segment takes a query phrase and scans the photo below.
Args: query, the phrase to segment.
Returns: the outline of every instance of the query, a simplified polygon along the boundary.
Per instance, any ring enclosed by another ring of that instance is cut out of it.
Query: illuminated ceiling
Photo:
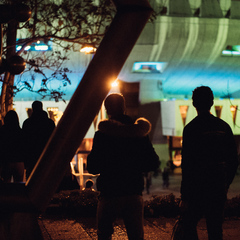
[[[198,16],[193,16],[194,11],[199,9],[190,9],[181,7],[177,8],[168,9],[169,13],[164,16],[158,17],[154,23],[149,23],[145,28],[133,51],[125,65],[121,73],[120,78],[126,81],[140,81],[143,79],[154,79],[162,81],[163,91],[165,97],[189,97],[196,86],[203,85],[210,86],[213,90],[216,97],[229,97],[240,98],[240,55],[228,56],[222,56],[222,51],[234,45],[240,45],[240,13],[235,12],[240,8],[240,2],[229,1],[228,8],[220,9],[219,1],[202,1],[202,6],[198,0],[194,2],[200,6]],[[145,73],[130,73],[133,63],[139,61],[148,61],[167,62],[168,65],[162,73],[151,74]],[[232,16],[225,17],[224,14],[228,14],[231,10]],[[181,1],[183,6],[187,1]],[[171,0],[167,7],[171,7]],[[228,3],[226,0],[221,2]],[[188,1],[193,4],[194,1]]]
[[[156,10],[160,5],[164,6],[165,12],[152,23],[147,24],[142,33],[119,75],[119,79],[129,82],[138,82],[152,80],[161,81],[163,94],[164,98],[190,98],[194,88],[201,85],[206,85],[211,87],[214,93],[215,97],[220,98],[231,97],[240,99],[240,56],[223,56],[221,52],[231,46],[240,45],[240,1],[220,0],[207,0],[203,1],[197,0],[154,0],[150,1]],[[73,83],[64,90],[66,93],[66,100],[70,99],[82,77],[87,66],[91,58],[87,59],[82,53],[76,52],[72,52],[69,64],[69,68],[73,69],[70,78]],[[163,70],[157,73],[133,73],[132,68],[135,62],[143,62],[150,62],[148,61],[168,63]],[[16,95],[15,100],[22,99],[34,99],[31,93],[23,92]]]

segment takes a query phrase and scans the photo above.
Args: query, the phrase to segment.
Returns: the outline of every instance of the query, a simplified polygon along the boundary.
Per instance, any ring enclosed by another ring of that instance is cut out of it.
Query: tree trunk
[[[10,74],[9,72],[5,72],[4,80],[3,82],[1,94],[1,121],[3,121],[3,119],[6,114],[9,110],[13,109],[13,91],[14,79],[14,75]],[[8,23],[7,36],[7,52],[6,57],[7,61],[11,57],[16,54],[16,39],[18,22],[17,21],[13,19]]]

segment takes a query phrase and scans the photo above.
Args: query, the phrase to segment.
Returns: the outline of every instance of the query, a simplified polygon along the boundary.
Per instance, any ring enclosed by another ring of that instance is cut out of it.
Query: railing
[[[84,172],[84,161],[83,157],[78,158],[79,154],[88,154],[91,152],[89,151],[78,151],[74,157],[74,159],[76,163],[78,171],[77,173],[75,170],[75,164],[74,166],[73,162],[70,162],[71,169],[71,173],[78,178],[78,182],[80,186],[80,189],[81,191],[84,186],[84,177],[94,178],[99,176],[99,174],[94,175],[87,172]]]

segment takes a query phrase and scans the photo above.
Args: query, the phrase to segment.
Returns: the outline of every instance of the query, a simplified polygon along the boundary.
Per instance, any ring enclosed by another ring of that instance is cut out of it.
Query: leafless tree
[[[24,89],[35,92],[43,97],[55,98],[55,101],[64,100],[64,92],[60,89],[55,89],[49,88],[48,81],[60,81],[63,86],[70,84],[72,80],[67,76],[71,69],[65,68],[69,53],[78,46],[80,50],[81,45],[89,44],[97,48],[109,26],[115,13],[115,8],[110,0],[14,0],[2,0],[0,4],[11,5],[17,16],[21,9],[19,4],[24,4],[28,6],[31,11],[31,18],[27,21],[21,22],[13,15],[11,20],[1,24],[2,30],[2,60],[0,68],[1,75],[0,80],[2,83],[1,100],[0,105],[1,109],[0,114],[1,120],[8,110],[12,109],[13,105],[13,96]],[[22,74],[17,75],[8,70],[11,68],[11,57],[16,55],[20,56],[25,60],[26,68]],[[57,47],[51,51],[40,52],[26,51],[27,47],[35,44],[39,41],[52,44]],[[41,76],[41,85],[39,89],[33,89],[34,81]],[[15,48],[20,45],[20,49]]]

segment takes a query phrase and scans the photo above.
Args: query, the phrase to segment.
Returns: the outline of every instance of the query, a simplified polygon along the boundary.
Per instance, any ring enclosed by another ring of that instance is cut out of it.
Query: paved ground
[[[95,218],[64,219],[60,217],[52,216],[48,216],[47,218],[43,217],[39,219],[39,223],[45,240],[73,240],[82,239],[84,240],[97,239],[95,220]],[[151,219],[149,218],[144,221],[145,240],[170,240],[173,227],[176,219],[168,218],[157,218]],[[234,219],[236,220],[225,220],[223,227],[224,240],[240,240],[240,220]],[[114,229],[113,240],[123,240],[128,239],[123,223],[120,220],[116,222]],[[198,226],[198,230],[199,240],[207,240],[207,233],[206,226],[204,220],[201,220]]]
[[[97,239],[95,218],[80,218],[82,217],[72,219],[70,218],[67,219],[60,216],[52,215],[43,215],[39,219],[39,223],[45,240],[74,240],[81,239],[85,240],[92,239]],[[170,240],[173,227],[176,219],[170,218],[146,218],[144,224],[145,236],[145,240],[156,240],[154,239]],[[143,194],[145,200],[150,199],[152,195],[166,195],[172,193],[177,197],[180,197],[179,190],[180,190],[181,174],[176,173],[176,174],[170,176],[170,184],[168,189],[163,189],[161,176],[152,179],[152,185],[149,196],[145,190]],[[223,226],[224,240],[240,240],[240,219],[226,219]],[[120,220],[115,223],[113,240],[123,240],[127,239],[126,231],[123,222]],[[240,194],[240,175],[237,175],[229,191],[228,197],[231,198]],[[199,240],[207,240],[207,232],[205,223],[202,219],[198,226]]]
[[[171,193],[173,193],[176,197],[180,197],[180,190],[181,180],[182,176],[178,169],[174,174],[173,174],[169,176],[169,186],[167,189],[162,187],[162,180],[161,176],[159,176],[156,178],[153,177],[152,180],[152,185],[150,189],[150,193],[148,196],[145,190],[143,193],[143,196],[146,200],[150,198],[151,198],[152,195],[167,195]],[[233,182],[230,186],[230,188],[228,192],[228,198],[232,198],[238,195],[240,195],[240,171],[235,177]]]

